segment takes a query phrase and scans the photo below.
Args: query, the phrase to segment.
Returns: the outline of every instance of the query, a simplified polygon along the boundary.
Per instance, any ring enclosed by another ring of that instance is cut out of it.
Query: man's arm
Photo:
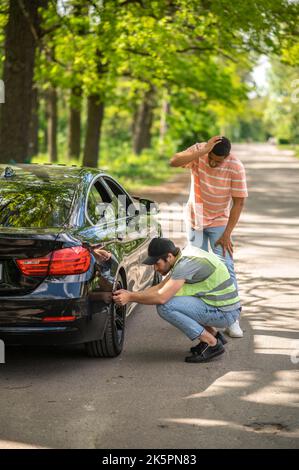
[[[144,290],[143,293],[152,294],[156,294],[166,283],[170,278],[170,274],[169,274],[158,284],[149,288]]]
[[[147,297],[157,295],[158,291],[163,287],[170,278],[170,274],[167,276],[158,284],[142,291],[142,293],[147,295]],[[132,292],[122,289],[119,290],[114,292],[113,295],[113,300],[121,305],[124,305],[129,302],[137,302],[132,300],[127,300],[126,303],[122,304],[120,302],[125,300],[125,299],[127,295],[132,293]],[[118,294],[122,293],[122,295],[121,296]],[[129,295],[127,296],[130,297]]]
[[[231,209],[229,219],[225,230],[220,238],[216,242],[214,246],[221,245],[223,249],[223,257],[226,253],[226,249],[230,254],[233,258],[233,247],[231,239],[231,234],[239,219],[241,213],[245,204],[245,198],[233,197],[233,205]]]
[[[175,167],[180,167],[184,166],[201,157],[210,152],[217,143],[221,141],[221,136],[214,136],[201,148],[198,150],[187,150],[180,152],[176,153],[170,160],[170,166]]]
[[[178,292],[185,282],[185,279],[176,280],[170,278],[162,285],[163,281],[158,285],[144,291],[138,292],[131,292],[123,289],[116,291],[113,295],[113,299],[117,304],[121,305],[125,305],[129,302],[134,302],[147,305],[157,305],[164,304]]]

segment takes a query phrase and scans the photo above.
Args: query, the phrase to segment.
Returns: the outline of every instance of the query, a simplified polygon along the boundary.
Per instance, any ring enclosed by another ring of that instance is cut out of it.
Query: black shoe
[[[221,341],[223,345],[227,344],[228,342],[224,335],[219,331],[218,331],[215,337]]]
[[[203,348],[201,352],[185,358],[185,362],[192,363],[198,363],[207,362],[211,360],[211,359],[224,353],[225,351],[224,347],[222,343],[218,338],[215,346],[209,346],[209,345],[205,343],[205,348]]]
[[[190,348],[190,352],[193,354],[196,354],[201,352],[202,350],[206,345],[206,343],[202,342],[199,343],[199,344],[195,346]],[[223,334],[222,334],[219,330],[215,336],[215,337],[218,341],[218,338],[224,346],[227,342],[227,341]]]

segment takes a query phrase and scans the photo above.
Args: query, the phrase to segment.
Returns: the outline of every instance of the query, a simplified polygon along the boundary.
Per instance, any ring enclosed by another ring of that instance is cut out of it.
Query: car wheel
[[[91,357],[110,357],[110,358],[118,356],[122,352],[124,341],[126,314],[126,306],[120,306],[112,303],[109,308],[109,315],[103,339],[89,342],[85,344],[86,353]],[[124,283],[122,277],[120,275],[117,282],[117,289],[121,289],[124,288]]]

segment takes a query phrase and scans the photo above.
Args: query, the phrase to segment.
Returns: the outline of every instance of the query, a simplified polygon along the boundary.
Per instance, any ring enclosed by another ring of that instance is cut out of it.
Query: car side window
[[[103,179],[112,193],[114,197],[117,202],[117,213],[119,218],[125,217],[128,215],[135,215],[135,206],[132,199],[129,196],[123,189],[120,185],[119,185],[113,180],[104,176]]]
[[[91,188],[89,192],[87,204],[87,213],[88,217],[92,224],[97,225],[102,221],[107,223],[115,221],[115,215],[116,211],[115,204],[106,190],[98,180]]]

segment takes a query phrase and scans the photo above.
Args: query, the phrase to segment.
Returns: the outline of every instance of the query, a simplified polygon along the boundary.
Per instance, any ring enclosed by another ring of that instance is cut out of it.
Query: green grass
[[[142,190],[143,188],[159,185],[170,179],[176,174],[183,170],[169,167],[169,159],[172,153],[162,155],[152,149],[144,150],[141,155],[136,155],[128,148],[117,149],[113,149],[108,152],[103,149],[102,155],[99,161],[98,167],[108,172],[130,191]],[[69,165],[76,165],[80,166],[81,162],[74,159],[69,159],[60,154],[57,163]],[[40,154],[32,158],[32,163],[49,163],[50,161],[47,154]]]
[[[295,155],[298,159],[299,157],[299,145],[297,144],[279,144],[278,147],[279,149],[284,150],[290,150],[294,151],[294,157]]]

